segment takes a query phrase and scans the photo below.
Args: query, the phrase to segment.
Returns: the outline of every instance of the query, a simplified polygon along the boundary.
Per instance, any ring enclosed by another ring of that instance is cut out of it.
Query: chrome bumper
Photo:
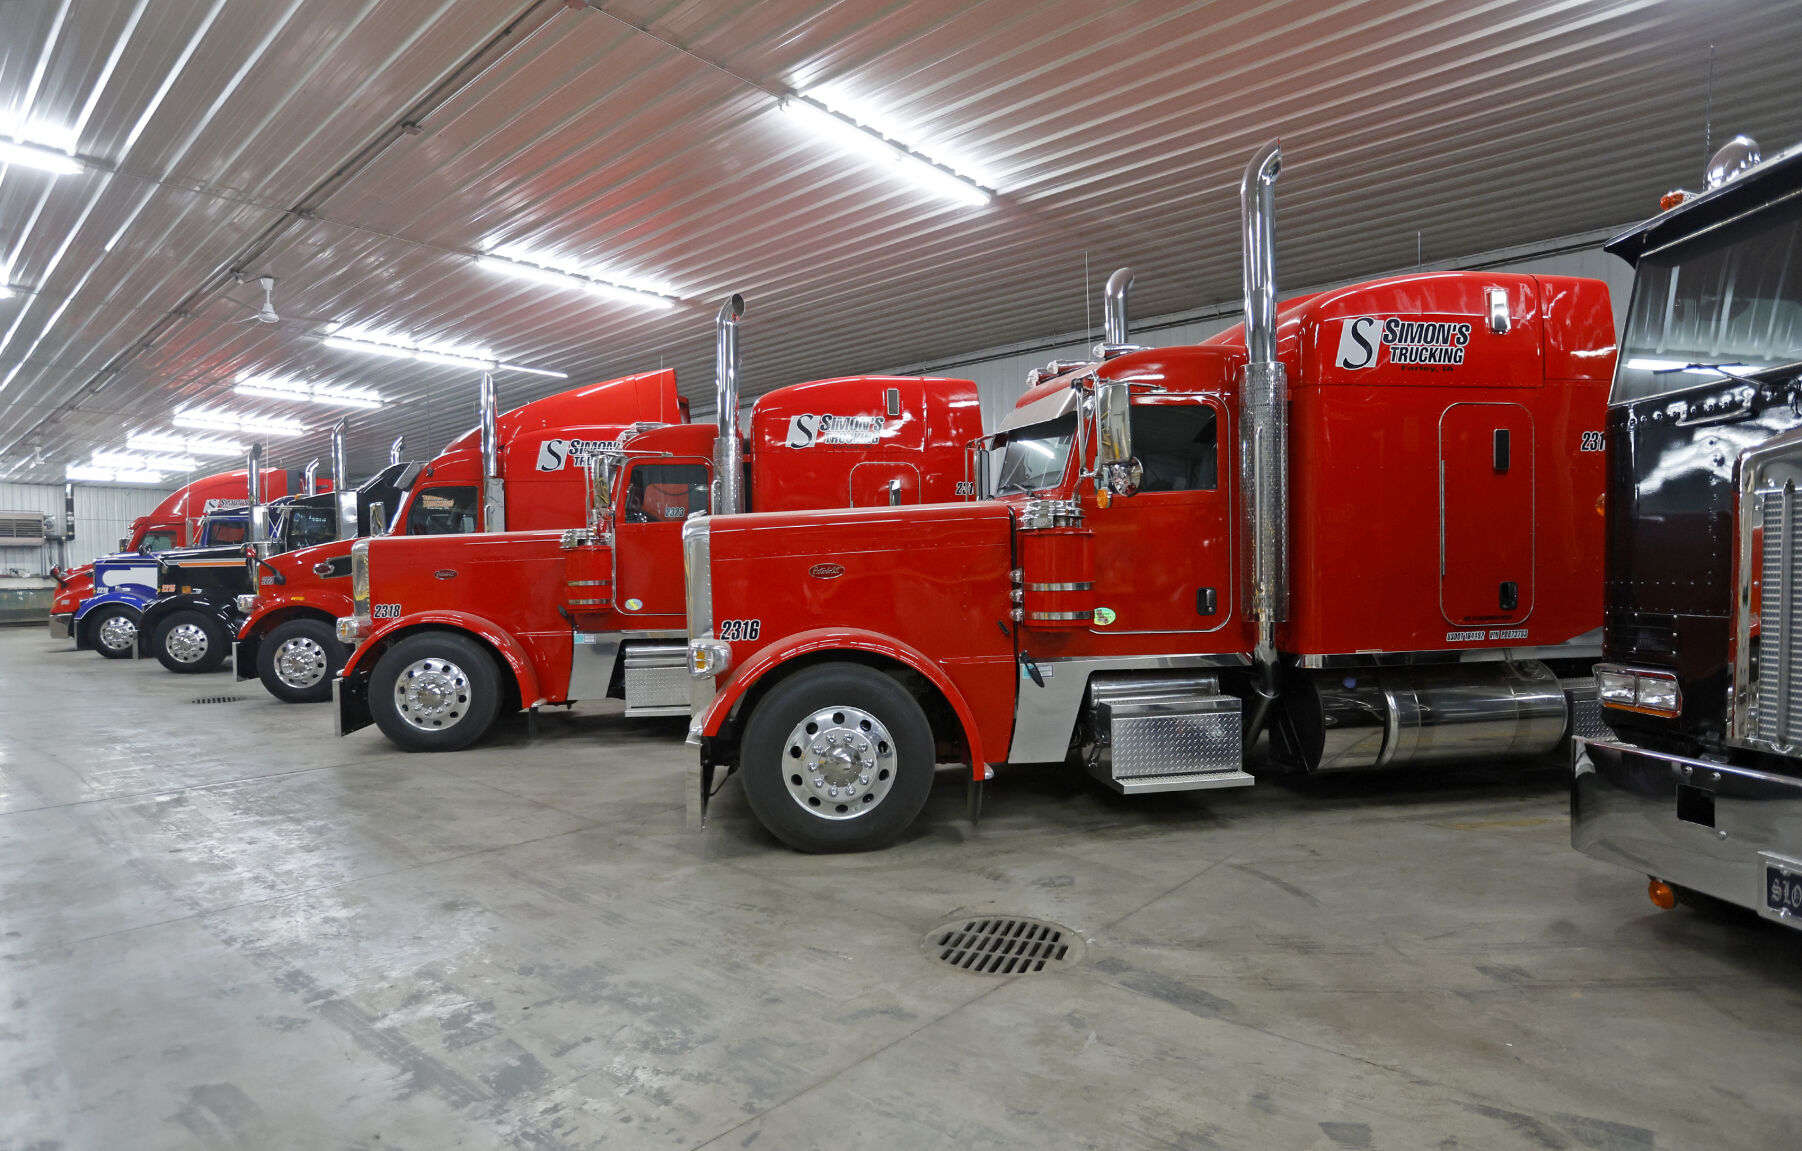
[[[1576,740],[1571,791],[1572,847],[1593,857],[1748,908],[1788,926],[1802,928],[1798,917],[1768,909],[1765,898],[1767,867],[1774,866],[1802,876],[1802,779],[1651,751],[1618,742]]]
[[[68,639],[72,637],[72,627],[73,613],[50,613],[49,618],[49,636],[54,639]]]

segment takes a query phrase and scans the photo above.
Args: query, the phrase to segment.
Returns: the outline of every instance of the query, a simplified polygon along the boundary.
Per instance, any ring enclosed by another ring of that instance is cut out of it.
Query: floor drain
[[[941,961],[971,973],[993,975],[1027,974],[1066,966],[1081,959],[1082,943],[1073,931],[1057,925],[1023,917],[981,917],[960,919],[934,929],[927,937],[924,945]]]
[[[220,696],[206,696],[193,699],[190,703],[199,705],[236,703],[244,701],[245,697],[228,695]]]

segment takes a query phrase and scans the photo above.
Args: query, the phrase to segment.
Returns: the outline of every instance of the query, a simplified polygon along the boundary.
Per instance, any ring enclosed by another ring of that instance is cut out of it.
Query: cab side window
[[[163,531],[145,533],[141,541],[139,551],[143,553],[155,553],[173,549],[175,542],[175,536],[173,532]]]
[[[475,532],[477,523],[477,489],[473,486],[451,485],[419,490],[409,504],[404,531],[406,535],[465,534]]]
[[[228,521],[216,521],[210,525],[207,534],[207,543],[212,546],[242,544],[248,536],[248,523],[243,520],[230,520]]]
[[[633,468],[621,510],[623,520],[633,523],[681,522],[691,514],[708,512],[710,480],[709,470],[701,464],[640,464]]]
[[[1218,436],[1215,410],[1207,404],[1136,405],[1131,411],[1133,450],[1143,467],[1141,492],[1218,490]]]
[[[288,523],[288,546],[294,550],[332,541],[337,538],[336,509],[306,506],[293,508]]]

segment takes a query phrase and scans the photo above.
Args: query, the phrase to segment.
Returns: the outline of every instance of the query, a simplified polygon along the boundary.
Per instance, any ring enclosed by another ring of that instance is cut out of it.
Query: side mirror
[[[1133,454],[1130,414],[1130,385],[1124,381],[1107,380],[1097,383],[1095,420],[1097,441],[1096,488],[1116,495],[1130,496],[1138,492],[1142,479],[1142,466]]]
[[[389,527],[387,510],[384,501],[372,501],[368,508],[368,536],[375,537],[386,535]]]
[[[129,547],[129,537],[120,537],[118,541],[118,546],[117,550],[121,552],[127,551]]]

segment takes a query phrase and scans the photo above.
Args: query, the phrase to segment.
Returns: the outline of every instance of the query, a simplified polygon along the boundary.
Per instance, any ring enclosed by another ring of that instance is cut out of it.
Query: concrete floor
[[[1655,911],[1639,878],[1572,853],[1557,772],[1342,781],[1333,785],[1121,800],[1062,767],[1002,774],[979,829],[963,821],[961,782],[946,776],[912,838],[876,855],[813,859],[785,851],[759,830],[733,783],[703,836],[683,829],[681,723],[627,721],[606,711],[549,716],[536,743],[519,726],[464,754],[402,756],[371,730],[337,741],[327,708],[283,706],[226,672],[191,678],[64,649],[37,629],[0,631],[0,1149],[33,1148],[878,1148],[1795,1148],[1802,1138],[1802,935],[1734,914]],[[1086,940],[1087,959],[1066,971],[998,979],[961,973],[921,951],[928,929],[968,910],[1028,914],[1069,926]]]

